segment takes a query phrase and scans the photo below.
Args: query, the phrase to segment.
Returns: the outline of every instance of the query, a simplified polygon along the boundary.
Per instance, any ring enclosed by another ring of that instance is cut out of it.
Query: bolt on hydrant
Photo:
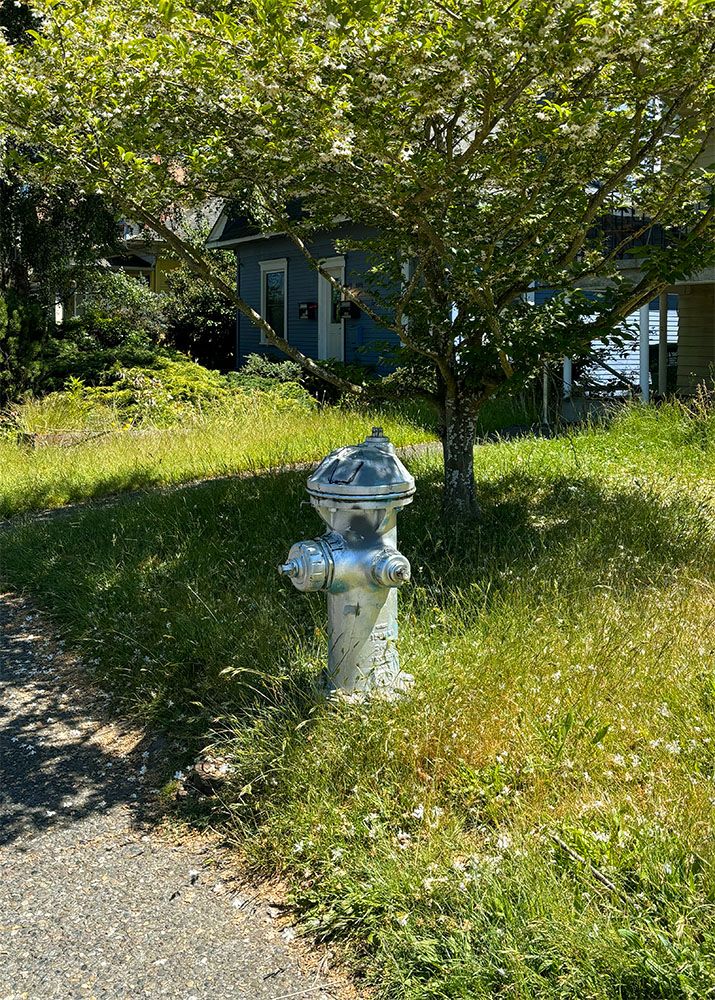
[[[396,511],[412,502],[416,484],[380,427],[375,427],[362,444],[333,450],[321,463],[306,483],[310,500],[329,530],[318,538],[293,544],[286,562],[277,568],[302,592],[326,590],[328,597],[328,623],[329,641],[327,687],[333,691],[361,695],[379,692],[388,696],[406,690],[413,678],[400,672],[397,647],[397,590],[410,580],[410,563],[397,549]]]

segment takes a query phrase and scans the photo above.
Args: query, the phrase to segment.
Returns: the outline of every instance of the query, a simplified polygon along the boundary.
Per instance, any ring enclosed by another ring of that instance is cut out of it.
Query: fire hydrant
[[[407,689],[412,677],[400,673],[397,645],[397,590],[410,580],[410,562],[397,549],[396,511],[411,502],[415,491],[414,480],[396,454],[395,449],[380,427],[375,427],[362,444],[333,450],[321,463],[306,483],[311,502],[329,529],[321,537],[293,544],[286,562],[277,568],[300,592],[326,591],[328,596],[328,665],[325,677],[327,689],[356,696],[378,692],[391,696]]]

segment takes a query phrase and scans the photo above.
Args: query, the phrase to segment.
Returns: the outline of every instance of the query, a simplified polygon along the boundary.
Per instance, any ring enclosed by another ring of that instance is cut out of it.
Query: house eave
[[[224,208],[212,228],[204,244],[205,248],[209,250],[234,250],[244,244],[277,238],[289,235],[283,231],[267,232],[255,231],[242,236],[238,236],[227,240],[223,240],[223,235],[230,220],[230,215]],[[349,221],[348,215],[337,215],[332,220],[332,225],[337,226]]]
[[[286,234],[278,232],[275,233],[257,233],[242,237],[238,237],[229,241],[221,241],[220,236],[214,239],[208,238],[205,244],[206,249],[216,249],[229,250],[234,249],[241,244],[274,238]]]

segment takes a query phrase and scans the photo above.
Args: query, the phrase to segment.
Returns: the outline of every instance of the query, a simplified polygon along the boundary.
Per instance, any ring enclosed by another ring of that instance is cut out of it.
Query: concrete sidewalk
[[[312,964],[290,941],[294,933],[275,919],[278,911],[221,871],[220,849],[208,842],[178,846],[152,832],[144,817],[154,795],[147,786],[158,749],[145,734],[108,720],[104,695],[90,688],[80,669],[51,635],[41,616],[13,595],[0,595],[0,1000],[98,1000],[102,998],[197,1000],[271,1000],[291,997],[321,1000],[355,995]]]

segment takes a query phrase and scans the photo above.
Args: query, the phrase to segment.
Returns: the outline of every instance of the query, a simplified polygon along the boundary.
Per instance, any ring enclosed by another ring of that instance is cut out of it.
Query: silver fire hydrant
[[[397,549],[396,511],[411,502],[415,491],[414,481],[380,427],[375,427],[362,444],[336,449],[324,459],[306,483],[311,502],[329,530],[318,538],[293,544],[286,562],[277,568],[302,592],[326,590],[328,597],[329,654],[326,680],[329,689],[350,694],[394,694],[407,688],[412,677],[400,673],[397,645],[397,590],[410,580],[410,562]]]

